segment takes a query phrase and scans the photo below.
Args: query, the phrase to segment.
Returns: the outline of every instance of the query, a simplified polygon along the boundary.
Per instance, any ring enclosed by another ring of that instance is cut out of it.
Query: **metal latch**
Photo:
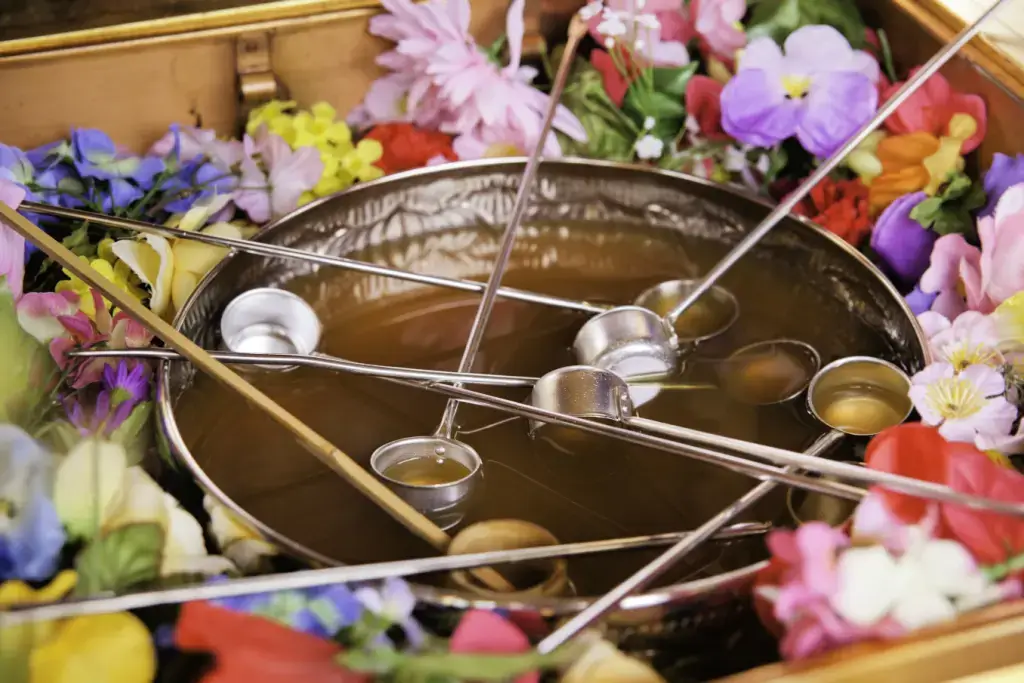
[[[239,123],[243,129],[250,113],[254,109],[272,100],[287,98],[287,89],[273,73],[271,61],[271,35],[268,31],[240,34],[236,46],[236,71],[238,79],[239,105]]]

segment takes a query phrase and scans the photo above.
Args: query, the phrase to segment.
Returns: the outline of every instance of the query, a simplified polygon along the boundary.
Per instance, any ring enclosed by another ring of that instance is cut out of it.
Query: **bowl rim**
[[[208,476],[186,446],[177,424],[168,390],[171,361],[163,360],[157,368],[156,405],[159,438],[166,440],[167,449],[174,459],[184,464],[199,487],[265,540],[286,553],[317,566],[339,566],[338,562],[283,535],[251,515],[223,492]],[[336,194],[317,199],[266,225],[250,239],[260,242],[281,226],[330,202],[342,201],[369,191],[414,180],[463,176],[469,173],[506,171],[510,176],[520,172],[527,162],[526,157],[507,157],[454,162],[400,172],[354,186]],[[717,575],[656,588],[627,597],[617,608],[618,613],[654,608],[667,608],[691,599],[749,587],[760,570],[769,564],[765,560]],[[559,616],[579,612],[599,597],[533,598],[526,601],[489,599],[466,592],[411,583],[411,587],[418,600],[444,608],[503,609],[539,613],[546,616]],[[774,204],[743,189],[679,172],[626,163],[578,158],[562,158],[543,161],[542,169],[589,168],[623,172],[680,183],[693,184],[731,195],[770,210]],[[903,297],[885,275],[859,251],[836,235],[805,218],[792,213],[787,217],[828,240],[867,269],[903,310],[915,334],[925,365],[931,361],[927,338]],[[172,325],[180,331],[184,319],[197,299],[217,276],[241,252],[230,252],[201,280],[173,320]]]

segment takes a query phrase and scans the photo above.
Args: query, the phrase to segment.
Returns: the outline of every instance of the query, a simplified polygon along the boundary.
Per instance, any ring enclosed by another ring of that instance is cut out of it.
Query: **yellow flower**
[[[929,196],[934,196],[948,179],[951,173],[963,170],[965,162],[961,154],[962,147],[967,140],[974,136],[977,131],[978,125],[974,118],[966,114],[960,113],[952,116],[948,128],[950,134],[939,139],[939,149],[921,163],[928,172],[930,179],[924,190]]]
[[[288,101],[274,100],[250,112],[245,131],[252,136],[262,125],[266,125],[273,132],[286,137],[278,130],[283,128],[287,130],[291,129],[290,115],[286,114],[296,107],[296,101]]]
[[[146,295],[136,284],[131,270],[127,265],[116,258],[111,249],[114,241],[107,238],[99,243],[97,258],[90,260],[80,256],[83,262],[92,266],[95,270],[122,290],[140,300]],[[95,305],[90,291],[91,287],[65,268],[64,273],[68,278],[57,283],[55,290],[59,292],[70,291],[76,293],[79,297],[81,310],[91,319],[95,317]],[[103,302],[109,311],[112,303],[103,298]]]
[[[345,155],[341,162],[342,169],[346,171],[359,180],[364,181],[372,180],[383,176],[383,170],[372,165],[382,157],[383,149],[381,143],[375,140],[362,140],[356,146],[353,151]]]
[[[53,636],[58,624],[53,621],[38,621],[0,628],[0,681],[18,681],[17,672],[25,671],[30,653]],[[37,591],[22,581],[8,581],[0,584],[0,608],[31,603],[45,603],[58,601],[72,591],[77,582],[77,574],[73,571],[62,571],[48,584]],[[24,680],[24,673],[20,673],[20,679]]]
[[[595,640],[560,678],[560,683],[665,683],[664,679],[649,666],[624,654],[605,640]]]
[[[887,136],[886,131],[874,131],[866,137],[864,141],[849,154],[844,161],[845,165],[857,174],[865,185],[870,186],[872,181],[884,172],[883,166],[877,155],[879,145]]]
[[[1019,373],[1024,372],[1024,292],[1019,292],[1004,301],[997,307],[992,316],[996,326],[997,335],[1000,341],[999,349],[1007,360],[1013,365],[1015,371]]]
[[[156,674],[156,653],[148,630],[138,618],[127,612],[78,617],[67,620],[58,626],[54,635],[46,642],[33,650],[30,656],[30,683],[152,683]]]

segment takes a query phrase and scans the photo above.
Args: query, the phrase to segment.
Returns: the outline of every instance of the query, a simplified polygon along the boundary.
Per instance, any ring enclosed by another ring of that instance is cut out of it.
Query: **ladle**
[[[481,474],[482,460],[473,448],[452,438],[459,401],[451,397],[447,404],[437,429],[432,436],[404,438],[382,445],[370,457],[370,467],[393,491],[445,530],[461,522],[465,506]],[[482,341],[504,273],[511,255],[517,231],[524,217],[534,182],[542,159],[545,143],[551,131],[559,100],[570,72],[576,50],[587,29],[586,24],[577,13],[570,22],[567,42],[549,94],[549,101],[539,135],[520,180],[511,214],[503,234],[498,254],[483,292],[458,368],[459,372],[470,372]],[[452,472],[451,479],[440,484],[429,478],[423,483],[413,480],[404,480],[391,476],[395,469],[415,462],[428,469],[431,462]]]
[[[691,281],[683,288],[668,282],[644,294],[658,300],[669,310],[661,314],[641,306],[618,307],[591,318],[580,328],[574,343],[577,360],[582,364],[629,374],[660,371],[661,367],[672,368],[678,363],[681,345],[673,333],[674,323],[700,302],[712,313],[701,312],[700,318],[715,319],[721,316],[721,289],[716,284],[727,271],[754,247],[824,180],[879,126],[938,71],[955,53],[975,35],[984,21],[1007,0],[1000,0],[914,73],[895,94],[881,105],[875,115],[854,134],[833,154],[821,162],[803,183],[783,200],[720,261],[699,281]],[[638,366],[652,370],[635,370]]]
[[[85,598],[49,603],[26,603],[9,605],[0,611],[0,629],[27,622],[61,619],[77,616],[104,614],[202,600],[217,600],[278,591],[306,589],[489,566],[641,549],[668,545],[688,536],[688,531],[517,549],[446,555],[434,557],[324,568],[234,579],[179,588],[143,591],[112,597]],[[714,540],[723,542],[763,535],[773,528],[770,524],[744,522],[727,527],[714,536]]]

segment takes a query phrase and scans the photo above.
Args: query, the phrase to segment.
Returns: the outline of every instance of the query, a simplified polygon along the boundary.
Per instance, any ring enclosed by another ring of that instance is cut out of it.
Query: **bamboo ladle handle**
[[[5,223],[82,281],[88,284],[200,369],[239,394],[293,434],[302,446],[372,500],[397,521],[441,552],[445,553],[451,539],[446,533],[408,504],[326,439],[209,354],[147,308],[138,300],[115,285],[53,238],[5,204],[0,201],[0,215]],[[513,591],[513,587],[492,569],[482,569],[475,572],[478,578],[497,591]]]

